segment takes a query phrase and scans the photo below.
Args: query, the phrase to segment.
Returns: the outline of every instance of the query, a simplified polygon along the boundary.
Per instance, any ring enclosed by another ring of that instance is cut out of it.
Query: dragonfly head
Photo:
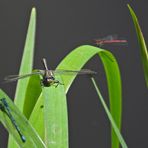
[[[43,86],[48,87],[54,84],[54,82],[55,78],[53,77],[44,77],[42,80],[42,82]]]
[[[42,81],[43,86],[47,87],[51,86],[55,86],[56,88],[59,84],[62,85],[64,84],[60,83],[57,79],[56,81],[54,77],[44,77]]]

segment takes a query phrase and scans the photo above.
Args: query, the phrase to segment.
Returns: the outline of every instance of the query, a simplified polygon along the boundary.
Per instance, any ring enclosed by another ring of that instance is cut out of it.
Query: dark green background
[[[148,90],[146,89],[140,57],[140,54],[134,27],[128,10],[126,4],[129,3],[134,9],[139,19],[145,38],[146,40],[148,37],[148,23],[147,19],[148,7],[148,2],[143,0],[139,1],[107,0],[75,0],[71,1],[65,0],[15,0],[11,1],[5,0],[0,0],[0,72],[0,81],[7,75],[14,74],[18,74],[19,67],[23,49],[31,8],[34,6],[37,8],[37,28],[34,63],[34,68],[42,68],[41,59],[46,56],[49,65],[52,69],[56,67],[63,57],[76,47],[80,45],[87,44],[93,39],[103,37],[112,34],[116,34],[128,40],[128,46],[104,46],[104,48],[112,51],[118,60],[121,71],[123,86],[123,114],[122,133],[127,143],[130,148],[144,148],[148,147],[148,121],[147,117],[148,109]],[[69,92],[67,97],[68,99],[70,148],[110,148],[110,125],[103,108],[99,101],[95,91],[89,79],[81,76],[76,79]],[[100,60],[96,57],[87,64],[84,68],[89,68],[98,72],[97,81],[100,85],[103,95],[108,103],[106,83],[103,69]],[[13,98],[15,90],[15,83],[9,84],[0,84],[0,87],[3,89]],[[7,136],[6,132],[2,126],[0,126],[0,148],[6,148]]]

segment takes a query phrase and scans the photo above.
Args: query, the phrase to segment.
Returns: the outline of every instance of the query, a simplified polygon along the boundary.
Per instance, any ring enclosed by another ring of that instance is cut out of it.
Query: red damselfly
[[[103,38],[98,39],[94,39],[94,43],[98,46],[101,46],[105,44],[113,44],[118,45],[116,44],[122,45],[126,45],[127,44],[127,40],[120,38],[119,39],[117,35],[109,35]]]

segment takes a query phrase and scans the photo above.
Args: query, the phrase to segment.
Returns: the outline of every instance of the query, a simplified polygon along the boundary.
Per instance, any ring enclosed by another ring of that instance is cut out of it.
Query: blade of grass
[[[57,69],[64,69],[69,70],[67,69],[74,70],[79,70],[92,58],[97,54],[101,59],[105,69],[105,73],[107,78],[107,82],[109,94],[110,104],[110,110],[113,117],[115,121],[118,128],[120,129],[121,125],[121,121],[122,103],[122,97],[121,84],[120,73],[118,65],[116,60],[114,56],[108,51],[101,49],[97,47],[86,45],[84,45],[79,47],[74,50],[64,58],[60,64],[58,65]],[[70,87],[76,76],[77,75],[61,75],[61,77],[63,81],[65,89],[65,93],[67,93]],[[33,121],[33,117],[35,117],[37,116],[33,114],[39,114],[39,109],[37,109],[37,108],[42,105],[43,101],[42,98],[43,100],[42,94],[41,94],[37,102],[38,107],[37,106],[31,115]],[[112,148],[118,148],[119,146],[119,142],[117,137],[113,129],[112,132]],[[44,130],[44,127],[40,127],[42,126],[38,127],[42,130]],[[43,113],[42,116],[44,116]]]
[[[63,85],[59,85],[59,86],[55,88],[54,86],[50,87],[43,87],[43,92],[44,106],[44,110],[45,134],[45,142],[47,147],[50,148],[68,148],[68,126],[67,111],[67,107],[66,96],[65,94]],[[57,79],[61,82],[61,81],[60,77],[56,78]]]
[[[26,141],[24,142],[23,143],[18,133],[12,124],[6,113],[0,110],[0,120],[12,136],[15,140],[19,146],[20,147],[34,147],[45,148],[45,146],[43,142],[38,135],[34,130],[31,125],[30,125],[25,117],[19,110],[16,106],[6,94],[0,89],[0,99],[5,98],[7,103],[8,103],[9,107],[10,110],[12,115],[16,122],[16,123],[20,130],[21,134],[25,137]]]
[[[136,31],[139,44],[140,48],[141,59],[142,61],[144,72],[145,79],[147,87],[148,87],[148,53],[147,48],[144,37],[143,38],[143,34],[140,27],[137,17],[135,13],[131,7],[129,6],[131,5],[127,5],[130,11],[130,13],[132,17]]]
[[[19,75],[20,75],[32,72],[33,59],[34,51],[35,34],[36,22],[36,10],[37,9],[33,8],[31,13],[29,25],[26,40],[23,55],[20,68]],[[27,87],[28,81],[30,79],[26,78],[24,81],[23,79],[18,81],[15,95],[15,99],[14,101],[16,105],[17,105],[21,112],[22,111],[23,113],[23,108],[25,97],[25,92]],[[10,135],[8,147],[11,148],[15,148],[17,147],[15,143],[11,137]]]
[[[110,122],[119,140],[122,147],[123,148],[128,148],[127,145],[124,140],[115,122],[106,104],[104,100],[98,87],[96,83],[94,78],[92,77],[91,79],[94,86],[98,95],[101,102],[104,108],[109,120],[110,120]]]

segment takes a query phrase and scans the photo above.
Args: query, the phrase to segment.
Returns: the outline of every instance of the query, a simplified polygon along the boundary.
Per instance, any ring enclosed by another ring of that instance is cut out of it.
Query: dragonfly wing
[[[56,69],[58,70],[53,70],[51,71],[55,74],[66,75],[70,75],[83,74],[89,75],[96,74],[96,72],[88,69],[81,69],[80,71],[74,70],[68,70]]]
[[[97,42],[99,42],[109,40],[114,40],[118,39],[118,35],[116,34],[112,34],[114,35],[109,35],[105,37],[97,39],[94,40]]]
[[[10,75],[4,78],[4,82],[11,82],[19,80],[17,79],[21,79],[34,75],[41,75],[43,74],[39,71],[36,71],[29,74],[19,75]]]

